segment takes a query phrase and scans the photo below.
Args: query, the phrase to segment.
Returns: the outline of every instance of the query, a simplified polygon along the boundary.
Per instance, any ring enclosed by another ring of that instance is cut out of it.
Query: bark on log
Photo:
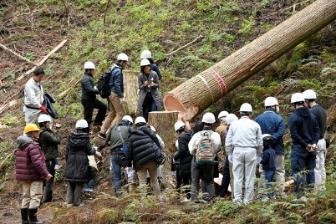
[[[179,111],[183,113],[185,118],[189,120],[201,112],[219,99],[266,66],[309,36],[316,32],[331,22],[336,18],[336,0],[318,0],[295,14],[271,30],[218,63],[192,78],[183,83],[165,95],[164,100],[165,109],[169,111]]]
[[[127,70],[124,73],[124,85],[125,89],[124,94],[125,100],[124,104],[124,108],[126,113],[131,115],[135,115],[137,110],[138,98],[138,72]]]

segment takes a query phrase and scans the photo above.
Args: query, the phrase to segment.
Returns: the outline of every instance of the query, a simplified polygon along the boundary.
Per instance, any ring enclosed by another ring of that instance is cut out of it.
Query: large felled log
[[[222,97],[229,91],[233,89],[279,57],[287,51],[295,46],[309,36],[321,29],[336,18],[336,0],[318,0],[295,14],[271,30],[218,63],[192,78],[183,83],[165,95],[164,100],[165,109],[169,111],[180,111],[185,113],[183,117],[190,119],[202,111]]]

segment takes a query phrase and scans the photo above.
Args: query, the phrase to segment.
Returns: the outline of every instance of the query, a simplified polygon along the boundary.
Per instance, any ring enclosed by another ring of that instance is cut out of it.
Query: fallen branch
[[[76,81],[72,86],[72,83],[70,87],[70,83],[69,82],[69,87],[58,95],[58,100],[63,99],[67,94],[70,90],[76,86],[77,86],[77,84],[81,81],[82,77]]]
[[[27,58],[17,53],[4,45],[0,43],[0,47],[4,50],[13,54],[22,60],[23,60],[33,65],[37,66],[37,64],[31,61]]]
[[[62,48],[67,41],[67,39],[64,40],[60,43],[41,60],[36,64],[36,66],[31,69],[24,74],[17,78],[18,81],[22,79],[26,76],[32,73],[37,67],[42,65],[47,59],[61,48]]]
[[[198,41],[202,39],[203,37],[204,36],[200,35],[199,36],[195,38],[195,39],[188,43],[169,53],[165,55],[167,56],[171,56],[176,53],[188,47]]]

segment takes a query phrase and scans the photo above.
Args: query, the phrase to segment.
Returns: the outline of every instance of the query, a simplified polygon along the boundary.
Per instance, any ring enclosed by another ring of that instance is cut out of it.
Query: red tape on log
[[[212,69],[214,71],[211,74],[216,81],[221,90],[222,97],[227,91],[227,86],[225,82],[225,81],[216,70]]]

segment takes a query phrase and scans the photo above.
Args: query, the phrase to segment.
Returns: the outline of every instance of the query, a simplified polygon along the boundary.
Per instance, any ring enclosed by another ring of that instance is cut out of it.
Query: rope
[[[213,104],[215,102],[213,94],[211,89],[209,85],[208,84],[208,83],[204,77],[199,74],[195,77],[197,77],[200,78],[203,82],[207,88],[211,96]]]
[[[222,97],[227,91],[227,86],[225,82],[225,81],[215,69],[212,69],[213,73],[211,73],[211,74],[215,80],[216,80],[218,85],[221,90]]]

